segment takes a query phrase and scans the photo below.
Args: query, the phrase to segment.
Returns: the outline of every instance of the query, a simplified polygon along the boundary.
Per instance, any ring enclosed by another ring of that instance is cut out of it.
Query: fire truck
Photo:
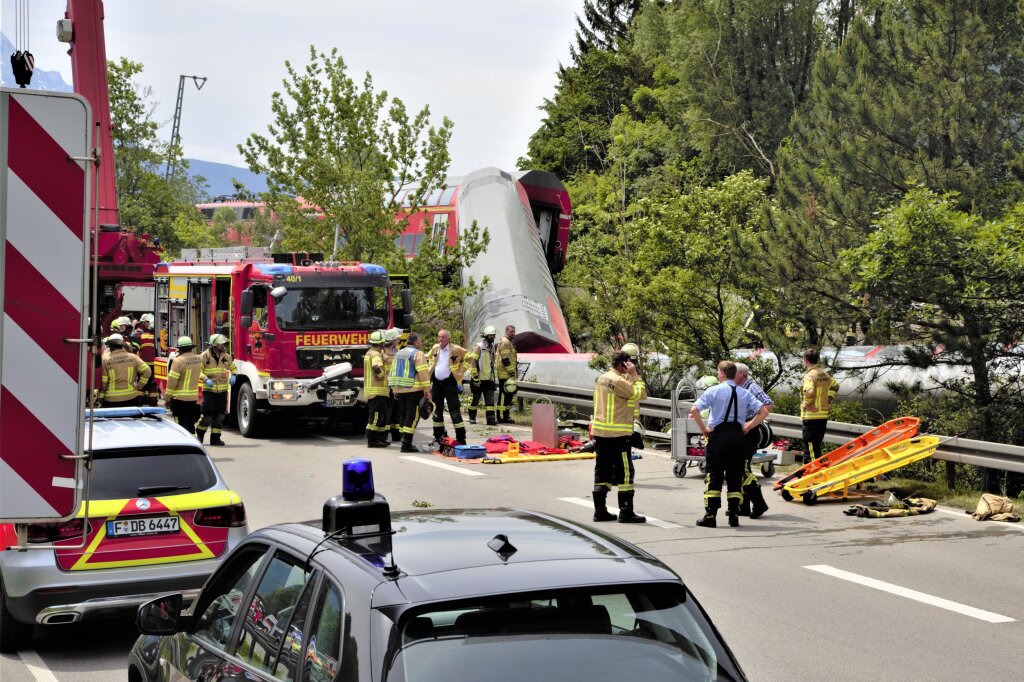
[[[238,372],[229,406],[242,435],[257,438],[273,420],[287,419],[344,424],[362,430],[368,415],[362,389],[363,360],[371,331],[393,327],[408,329],[411,324],[411,294],[406,276],[391,276],[379,265],[358,262],[324,263],[320,254],[275,254],[269,258],[216,259],[217,253],[205,253],[206,258],[158,264],[156,268],[156,333],[161,353],[155,364],[156,383],[164,388],[172,346],[181,335],[190,336],[201,349],[213,333],[228,336]]]

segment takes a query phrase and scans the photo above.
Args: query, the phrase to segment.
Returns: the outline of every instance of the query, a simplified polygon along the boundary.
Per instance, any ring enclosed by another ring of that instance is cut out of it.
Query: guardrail
[[[935,459],[1017,473],[1024,473],[1024,447],[962,438],[938,436],[945,439],[933,456]],[[517,397],[533,399],[546,398],[555,403],[572,405],[591,409],[593,402],[593,390],[528,382],[519,383]],[[827,427],[825,441],[833,443],[842,443],[870,430],[871,426],[830,421]],[[802,433],[802,422],[798,417],[773,413],[770,418],[773,433],[779,436],[800,438]],[[671,400],[651,398],[641,402],[641,415],[671,420]],[[688,416],[692,401],[679,401],[679,409]],[[665,440],[669,438],[667,434],[647,432],[647,436],[653,439]]]

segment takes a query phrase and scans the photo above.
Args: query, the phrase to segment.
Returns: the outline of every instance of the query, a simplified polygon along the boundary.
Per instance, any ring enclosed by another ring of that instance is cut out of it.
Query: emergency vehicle
[[[391,276],[379,265],[355,262],[323,263],[320,254],[303,253],[227,261],[207,260],[164,263],[157,265],[155,325],[159,349],[185,335],[204,343],[215,333],[228,336],[238,372],[229,406],[244,437],[256,437],[273,418],[290,418],[345,424],[362,430],[368,414],[362,391],[363,358],[371,331],[393,327],[408,328],[411,324],[411,297],[406,276]],[[156,358],[155,373],[161,390],[165,385],[169,354]]]

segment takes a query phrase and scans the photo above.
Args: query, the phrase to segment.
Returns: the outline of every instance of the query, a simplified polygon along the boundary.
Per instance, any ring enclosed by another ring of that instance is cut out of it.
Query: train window
[[[443,190],[440,188],[436,188],[438,189],[433,190],[425,203],[429,206],[437,206],[441,197]]]
[[[446,206],[451,205],[454,194],[456,190],[456,187],[447,187],[444,191],[437,205]]]

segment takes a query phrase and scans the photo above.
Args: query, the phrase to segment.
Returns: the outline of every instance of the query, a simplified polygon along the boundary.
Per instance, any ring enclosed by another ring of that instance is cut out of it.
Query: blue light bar
[[[255,264],[255,268],[264,275],[273,276],[285,276],[293,274],[293,266],[289,264],[280,264],[276,263],[272,264],[268,263]]]
[[[164,414],[168,411],[164,408],[158,407],[122,407],[118,408],[108,408],[86,409],[85,414],[86,417],[92,416],[96,418],[140,417]]]
[[[360,266],[367,274],[376,275],[386,275],[387,273],[386,269],[382,266],[374,264],[368,264],[364,263]]]
[[[358,459],[352,459],[343,463],[343,488],[342,495],[345,500],[368,500],[373,499],[375,493],[373,479],[371,461]]]

